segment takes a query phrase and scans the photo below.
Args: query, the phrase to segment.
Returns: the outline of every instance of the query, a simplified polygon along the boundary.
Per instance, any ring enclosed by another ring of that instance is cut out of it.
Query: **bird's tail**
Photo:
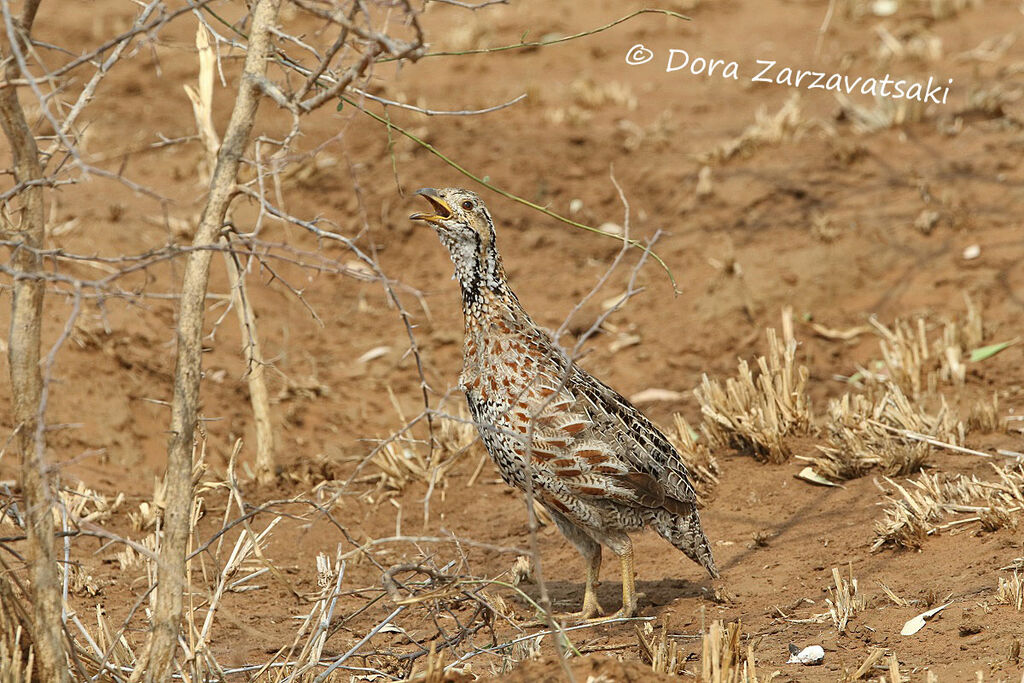
[[[703,531],[696,506],[691,504],[684,504],[687,510],[680,510],[680,514],[663,509],[657,510],[654,517],[651,521],[651,526],[660,535],[685,554],[689,558],[706,569],[712,578],[718,578],[719,576],[708,540]]]

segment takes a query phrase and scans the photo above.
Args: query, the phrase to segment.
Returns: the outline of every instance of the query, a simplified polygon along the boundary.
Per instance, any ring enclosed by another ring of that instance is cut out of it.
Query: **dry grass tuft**
[[[829,597],[825,601],[829,608],[829,616],[840,634],[844,633],[850,619],[857,613],[866,609],[866,599],[859,592],[857,579],[852,576],[852,565],[849,570],[850,577],[848,581],[842,578],[837,568],[832,568],[832,575],[835,586],[828,588]]]
[[[820,125],[803,118],[799,93],[793,93],[776,113],[771,114],[762,106],[755,114],[755,122],[747,127],[738,137],[724,142],[713,149],[698,156],[700,163],[711,165],[721,163],[737,156],[745,156],[762,147],[775,146],[787,141],[796,140],[813,127]]]
[[[717,460],[707,445],[698,441],[698,435],[690,426],[683,416],[677,413],[674,417],[674,429],[668,433],[669,439],[678,452],[690,475],[690,480],[694,487],[701,505],[706,504],[711,498],[718,484],[720,471]]]
[[[379,487],[392,492],[401,492],[412,483],[426,481],[430,475],[430,467],[427,457],[413,444],[412,440],[393,440],[382,444],[370,459],[370,463],[380,471],[376,476]]]
[[[477,439],[477,429],[462,407],[456,416],[441,415],[435,433],[435,448],[432,454],[422,443],[410,438],[397,437],[383,442],[370,457],[370,462],[379,472],[369,478],[375,480],[379,488],[395,493],[400,492],[413,483],[424,482],[433,487],[444,484],[446,475]]]
[[[28,601],[25,597],[22,589],[5,563],[0,560],[0,603],[3,607],[0,611],[0,683],[31,683],[34,670],[34,654],[31,639],[32,632]]]
[[[886,481],[896,492],[889,491],[890,501],[884,512],[884,518],[875,524],[876,538],[872,546],[873,551],[887,545],[902,547],[918,548],[925,537],[943,530],[976,523],[985,531],[1016,527],[1020,513],[1024,508],[1024,464],[1001,466],[992,465],[999,479],[991,481],[983,481],[974,476],[957,475],[949,476],[922,474],[918,479],[908,481],[905,486],[886,477]],[[947,522],[943,522],[949,515],[965,515]]]
[[[934,375],[929,373],[932,357],[926,330],[926,320],[922,317],[917,317],[911,322],[904,320],[896,320],[891,329],[872,317],[870,321],[880,339],[879,345],[885,370],[880,374],[865,373],[866,378],[887,383],[891,382],[914,399],[918,399],[926,388],[929,394],[934,393],[935,386],[929,380],[934,381]]]
[[[702,680],[706,683],[757,683],[757,678],[752,646],[748,645],[745,658],[743,658],[740,643],[741,621],[731,622],[725,626],[721,620],[715,620],[703,636],[701,662]]]
[[[789,435],[806,433],[811,429],[812,415],[806,388],[809,375],[807,368],[795,362],[795,343],[791,340],[782,347],[773,328],[767,331],[769,349],[767,356],[757,358],[757,364],[760,371],[756,379],[746,360],[740,360],[737,378],[726,379],[725,386],[704,376],[700,387],[694,390],[705,418],[701,428],[711,446],[731,446],[741,450],[749,450],[759,459],[779,463],[789,459],[791,452],[783,438]]]
[[[842,117],[851,122],[854,131],[860,134],[867,134],[910,123],[916,123],[925,120],[926,106],[917,100],[894,100],[890,98],[877,96],[873,106],[864,106],[842,93],[833,93],[840,105]]]
[[[816,446],[822,455],[807,458],[820,473],[836,481],[858,477],[873,469],[880,469],[890,476],[911,474],[924,467],[936,446],[960,448],[969,432],[978,431],[993,432],[1003,427],[997,398],[968,403],[954,390],[954,400],[961,405],[960,411],[951,410],[939,386],[963,387],[966,379],[967,356],[983,342],[983,327],[980,309],[966,296],[966,314],[931,328],[942,330],[940,335],[929,334],[929,324],[924,317],[897,321],[890,327],[872,319],[872,327],[879,338],[882,360],[874,364],[874,371],[861,368],[850,381],[866,388],[865,394],[847,394],[830,402],[824,427],[826,443]],[[967,413],[962,421],[959,412]]]
[[[846,395],[830,402],[826,427],[826,444],[817,446],[822,455],[808,458],[819,472],[832,479],[841,480],[859,477],[875,467],[890,475],[906,475],[920,470],[928,460],[934,448],[922,440],[905,437],[907,431],[955,443],[962,433],[962,425],[952,420],[950,412],[944,408],[936,415],[926,414],[905,396],[898,386],[889,384],[873,399],[868,395]]]
[[[688,654],[680,650],[677,641],[668,639],[668,621],[666,615],[659,634],[654,634],[654,624],[649,621],[635,627],[638,644],[639,656],[642,662],[650,665],[652,672],[658,674],[683,675]]]
[[[997,432],[1005,428],[1006,424],[1000,417],[998,395],[994,393],[990,401],[976,401],[969,406],[965,421],[965,427],[968,432],[975,432],[990,433]]]
[[[464,402],[460,402],[456,414],[452,415],[442,415],[437,424],[436,436],[437,446],[443,455],[454,456],[459,455],[469,449],[478,438],[478,431],[467,411]]]
[[[598,81],[588,77],[584,77],[573,80],[569,86],[569,91],[575,103],[588,109],[598,109],[610,105],[619,110],[623,109],[632,110],[636,109],[638,101],[636,96],[629,84],[616,81]]]
[[[996,599],[1001,604],[1007,604],[1012,606],[1018,611],[1024,611],[1024,578],[1019,572],[1015,570],[1010,578],[999,577]]]
[[[511,582],[515,587],[522,583],[531,583],[535,582],[533,561],[531,557],[527,555],[518,555],[514,561],[511,570]]]
[[[860,369],[867,385],[893,383],[914,400],[936,395],[937,386],[962,386],[966,378],[965,354],[981,346],[984,337],[981,311],[969,297],[965,295],[966,313],[960,317],[944,321],[939,325],[931,325],[925,317],[918,316],[911,320],[896,320],[890,328],[872,317],[870,322],[879,338],[882,357],[878,373]],[[942,330],[930,340],[929,327]]]
[[[619,111],[634,111],[637,107],[638,99],[628,84],[616,81],[597,81],[588,77],[582,77],[571,82],[568,89],[573,101],[567,106],[548,109],[545,113],[545,118],[552,124],[559,125],[582,126],[591,121],[595,112],[610,106]]]
[[[490,22],[479,20],[475,14],[462,21],[454,22],[449,28],[438,35],[439,45],[444,50],[457,52],[483,49],[489,47],[493,39],[494,27]]]
[[[101,523],[109,520],[113,514],[125,500],[124,494],[119,492],[113,501],[106,496],[88,488],[80,481],[75,490],[63,489],[58,493],[65,512],[81,522]],[[56,517],[55,521],[60,525],[61,522],[58,511],[55,507],[54,513]]]
[[[896,62],[909,61],[914,61],[926,64],[940,60],[943,55],[942,41],[940,37],[927,30],[916,26],[897,31],[895,35],[884,25],[880,24],[873,28],[880,42],[874,51],[874,56],[879,67],[884,68]]]

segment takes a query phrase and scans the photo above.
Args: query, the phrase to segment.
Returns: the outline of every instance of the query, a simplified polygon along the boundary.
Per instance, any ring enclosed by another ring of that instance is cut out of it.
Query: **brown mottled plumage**
[[[696,497],[680,457],[664,435],[626,399],[576,365],[527,314],[506,282],[491,216],[479,197],[468,190],[423,188],[416,193],[430,201],[432,212],[414,214],[412,218],[430,223],[450,253],[462,292],[465,321],[464,367],[460,379],[473,418],[504,481],[525,491],[528,469],[536,499],[549,510],[559,529],[581,552],[588,564],[586,589],[581,617],[590,618],[602,614],[595,592],[601,561],[601,545],[607,545],[622,561],[623,605],[617,616],[631,616],[636,610],[632,548],[628,533],[649,526],[716,578],[718,574],[696,510]]]

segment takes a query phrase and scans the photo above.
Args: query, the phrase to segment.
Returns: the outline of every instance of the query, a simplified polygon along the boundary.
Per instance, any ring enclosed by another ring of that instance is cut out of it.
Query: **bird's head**
[[[437,231],[443,240],[452,240],[456,242],[475,242],[493,233],[493,224],[490,216],[482,201],[475,193],[465,189],[453,188],[436,189],[432,188],[423,188],[414,193],[425,198],[431,206],[431,211],[415,213],[410,218],[428,223]]]
[[[481,199],[472,191],[456,188],[424,188],[415,192],[430,204],[430,211],[412,214],[411,219],[426,222],[437,232],[443,244],[448,248],[455,266],[456,276],[464,286],[475,280],[475,285],[495,285],[505,278],[497,250],[495,230],[491,216]]]

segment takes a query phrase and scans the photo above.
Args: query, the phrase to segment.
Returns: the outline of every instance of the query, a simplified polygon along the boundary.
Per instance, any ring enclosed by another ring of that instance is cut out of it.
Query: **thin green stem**
[[[371,117],[391,130],[395,130],[413,141],[470,179],[502,196],[531,208],[550,217],[574,227],[617,240],[624,240],[624,237],[570,219],[542,206],[492,184],[482,177],[476,175],[454,160],[447,156],[432,145],[394,122],[371,111],[344,95],[339,95],[341,100]],[[646,244],[639,240],[631,239],[625,241],[631,246],[647,252],[666,272],[675,291],[679,293],[673,273],[662,258]]]
[[[567,36],[547,40],[527,42],[523,39],[519,43],[489,48],[482,48],[458,51],[442,51],[425,53],[419,59],[441,56],[455,56],[490,53],[519,49],[523,49],[543,47],[582,38],[602,32],[642,14],[660,14],[683,20],[690,21],[689,17],[670,10],[654,8],[644,8],[631,13],[602,26]],[[387,57],[377,61],[383,62],[394,61],[397,57]]]

